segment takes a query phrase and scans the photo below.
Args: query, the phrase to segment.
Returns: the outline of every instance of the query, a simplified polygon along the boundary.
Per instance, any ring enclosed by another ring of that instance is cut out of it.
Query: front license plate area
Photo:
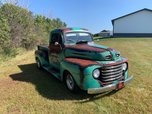
[[[121,82],[117,84],[117,89],[122,89],[124,87],[124,83],[122,82]]]

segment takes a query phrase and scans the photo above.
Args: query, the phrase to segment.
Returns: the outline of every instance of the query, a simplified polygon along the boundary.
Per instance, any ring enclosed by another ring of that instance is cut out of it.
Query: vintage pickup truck
[[[93,38],[91,34],[88,30],[80,28],[64,28],[60,29],[56,29],[50,32],[49,44],[45,46],[46,45],[42,46],[38,45],[38,48],[35,52],[35,58],[37,63],[37,67],[40,69],[44,69],[60,80],[63,81],[68,89],[73,92],[77,92],[78,89],[86,90],[88,94],[96,94],[113,90],[118,90],[124,87],[127,83],[131,81],[133,77],[132,76],[128,76],[128,60],[120,55],[120,52],[116,50],[102,45],[98,45],[93,42]]]

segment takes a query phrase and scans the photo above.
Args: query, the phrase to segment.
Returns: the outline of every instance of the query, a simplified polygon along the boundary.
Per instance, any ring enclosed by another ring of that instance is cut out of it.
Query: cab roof
[[[82,28],[59,28],[52,31],[53,32],[60,32],[58,31],[66,33],[69,32],[90,32],[86,29]]]

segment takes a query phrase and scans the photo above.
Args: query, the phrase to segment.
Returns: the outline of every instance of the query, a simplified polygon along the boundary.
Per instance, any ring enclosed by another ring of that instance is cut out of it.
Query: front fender
[[[95,69],[94,67],[96,66],[93,66],[98,64],[98,62],[89,60],[86,60],[78,58],[65,58],[63,62],[61,64],[61,66],[60,64],[62,70],[61,71],[61,75],[64,76],[63,75],[64,71],[67,70],[73,75],[73,77],[75,80],[77,84],[81,89],[88,88],[88,87],[86,86],[90,84],[86,81],[87,80],[91,81],[92,79],[92,77],[91,77],[93,69]],[[85,78],[86,76],[85,75],[89,76],[88,78],[90,79]],[[86,84],[84,83],[88,83],[89,84]],[[90,82],[91,86],[92,84]],[[63,77],[62,78],[63,81]]]
[[[60,63],[60,67],[61,71],[60,72],[61,80],[63,80],[64,76],[63,78],[64,74],[64,71],[67,71],[71,73],[77,85],[80,86],[80,69],[78,65],[72,64],[68,62],[64,61]]]
[[[100,87],[100,84],[98,80],[94,79],[92,73],[95,69],[100,68],[102,67],[98,65],[94,65],[86,68],[85,68],[83,72],[84,76],[83,82],[82,86],[84,90],[88,90],[88,88],[96,88]]]
[[[88,88],[95,88],[100,87],[100,85],[99,81],[93,78],[92,73],[94,69],[102,67],[98,65],[94,65],[87,67],[83,68],[80,66],[76,64],[72,64],[68,62],[64,61],[60,63],[62,64],[59,66],[61,66],[60,70],[61,68],[61,80],[63,80],[64,71],[67,71],[71,73],[76,83],[80,88],[84,90],[88,90]]]

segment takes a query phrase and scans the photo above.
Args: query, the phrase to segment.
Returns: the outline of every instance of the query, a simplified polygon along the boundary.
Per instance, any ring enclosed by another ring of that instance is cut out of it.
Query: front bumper
[[[96,94],[105,92],[118,89],[118,87],[117,89],[118,84],[111,84],[109,85],[104,87],[98,88],[91,88],[87,90],[88,94]],[[130,82],[133,78],[132,76],[128,78],[124,81],[120,81],[119,83],[124,83],[124,86]]]

